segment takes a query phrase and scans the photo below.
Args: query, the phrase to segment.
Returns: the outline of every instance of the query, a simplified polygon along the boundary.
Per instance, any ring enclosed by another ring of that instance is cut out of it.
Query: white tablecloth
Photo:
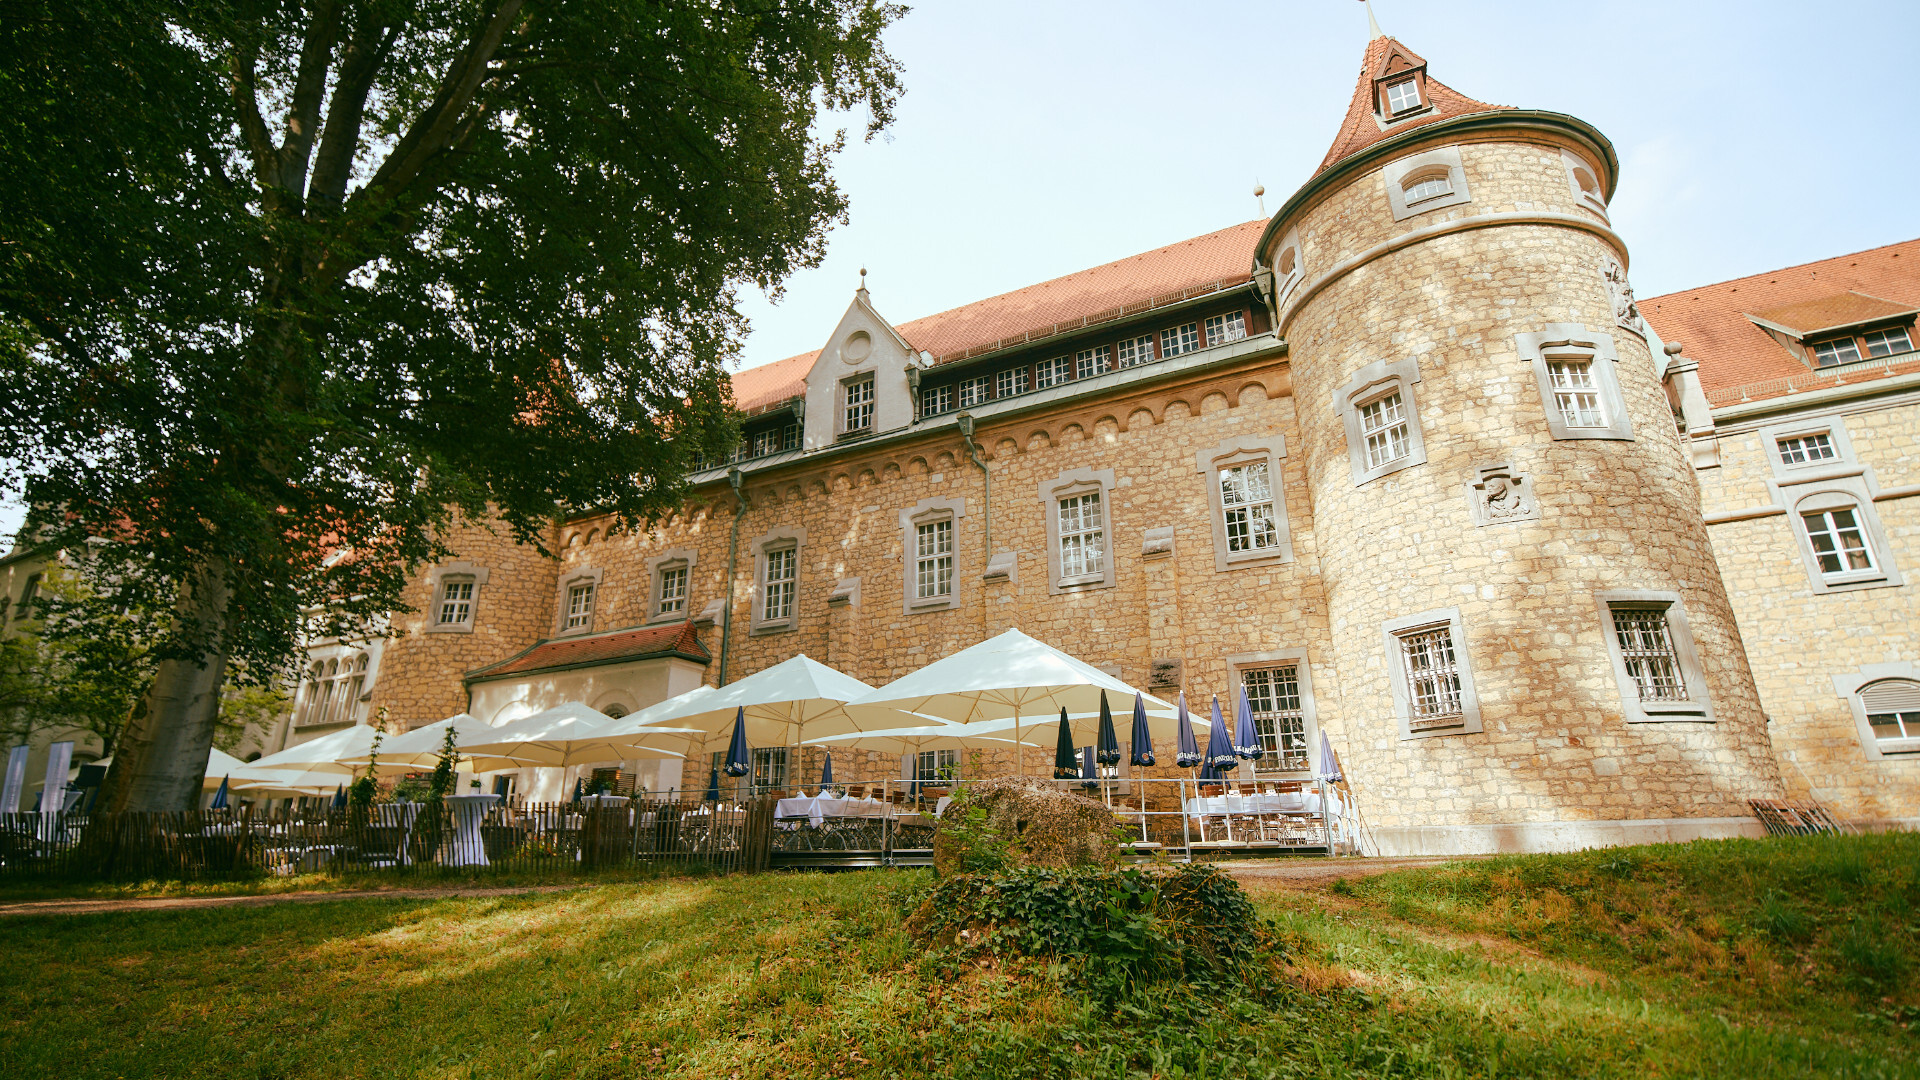
[[[1318,813],[1322,810],[1321,800],[1317,793],[1309,792],[1304,794],[1290,793],[1243,795],[1230,794],[1221,796],[1187,799],[1187,812],[1192,815],[1252,814],[1294,812]],[[1338,815],[1341,810],[1337,795],[1329,799],[1333,813]]]
[[[825,818],[884,818],[891,814],[891,804],[873,799],[842,799],[830,797],[799,797],[779,800],[776,805],[776,818],[785,819],[808,818],[813,825],[821,825]]]

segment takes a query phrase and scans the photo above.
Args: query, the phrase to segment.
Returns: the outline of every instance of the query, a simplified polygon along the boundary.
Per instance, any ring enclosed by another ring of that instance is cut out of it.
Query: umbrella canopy
[[[347,758],[363,759],[371,752],[378,729],[368,725],[355,725],[258,759],[247,766],[251,771],[261,769],[349,774],[360,771],[361,766],[348,764]]]
[[[476,735],[466,752],[480,759],[494,758],[513,759],[519,765],[560,766],[638,758],[681,758],[682,752],[666,748],[667,744],[683,741],[691,730],[655,727],[619,736],[603,736],[601,729],[611,724],[613,719],[583,704],[571,701]]]
[[[1176,764],[1182,768],[1191,768],[1205,760],[1194,734],[1191,719],[1183,691],[1181,691],[1178,700]]]
[[[1129,764],[1135,767],[1152,767],[1157,762],[1152,748],[1152,740],[1143,698],[1136,694],[1130,738],[1131,746]],[[1190,734],[1190,720],[1187,727]]]
[[[244,777],[237,771],[232,782],[233,791],[268,797],[311,796],[325,795],[332,789],[341,785],[343,773],[327,770],[300,771],[282,770],[248,770]]]
[[[724,768],[727,774],[732,777],[746,776],[751,770],[750,754],[746,735],[744,707],[738,707],[736,711],[735,723],[724,762]]]
[[[1222,717],[1217,695],[1212,700],[1212,723],[1209,731],[1206,760],[1207,765],[1213,769],[1215,779],[1219,777],[1218,769],[1233,767],[1236,763],[1236,756],[1233,750],[1227,728]],[[1208,778],[1203,770],[1202,778]]]
[[[1106,692],[1100,693],[1100,721],[1098,729],[1096,759],[1101,765],[1117,765],[1122,757]]]
[[[500,755],[482,756],[469,753],[467,747],[493,734],[496,729],[466,713],[461,713],[383,740],[378,752],[376,770],[379,774],[388,775],[432,769],[437,766],[446,733],[450,728],[454,733],[460,771],[486,772],[525,767],[539,763]],[[369,756],[363,754],[342,759],[344,764],[363,767]]]
[[[244,776],[248,772],[255,769],[254,765],[243,761],[214,747],[210,747],[208,765],[203,780],[203,791],[213,789],[225,783],[227,779],[236,775]],[[109,756],[92,763],[104,767],[111,765],[113,758]],[[43,786],[43,780],[32,786]]]
[[[1233,743],[1234,755],[1250,761],[1258,761],[1264,754],[1264,749],[1260,742],[1254,724],[1249,703],[1243,687],[1239,693]]]
[[[985,749],[1012,748],[1019,745],[1041,747],[1045,745],[1040,736],[1042,727],[1028,726],[1024,743],[1015,743],[1013,720],[980,722],[972,724],[930,723],[916,726],[846,733],[807,740],[803,745],[836,746],[896,754],[914,753],[923,750],[976,748]]]
[[[1073,778],[1079,774],[1079,766],[1070,724],[1063,707],[1058,721],[1054,767],[1055,778]]]
[[[820,783],[822,787],[834,784],[831,750],[824,755]]]
[[[1321,748],[1319,765],[1316,771],[1317,778],[1336,781],[1343,779],[1342,773],[1335,755],[1324,729],[1321,733]]]
[[[846,712],[846,703],[873,691],[870,686],[801,654],[721,688],[690,692],[672,700],[678,703],[649,717],[647,724],[670,724],[703,732],[705,745],[718,744],[737,720],[749,746],[791,746],[838,733],[926,722],[888,710],[857,720]]]
[[[228,809],[228,797],[229,777],[223,777],[210,803],[210,809]]]

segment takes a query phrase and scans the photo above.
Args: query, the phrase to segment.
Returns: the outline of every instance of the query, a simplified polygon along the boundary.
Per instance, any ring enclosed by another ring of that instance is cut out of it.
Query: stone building
[[[1619,162],[1606,137],[1573,116],[1482,104],[1447,87],[1401,42],[1381,35],[1369,43],[1349,110],[1320,169],[1274,215],[911,322],[892,324],[863,284],[818,351],[740,373],[734,385],[746,432],[736,460],[700,473],[686,506],[643,533],[588,516],[555,523],[548,559],[476,521],[451,538],[460,558],[419,573],[366,697],[405,726],[467,710],[498,724],[568,699],[627,713],[699,684],[732,680],[801,653],[877,685],[1013,626],[1166,696],[1247,693],[1268,750],[1261,777],[1303,776],[1323,731],[1340,754],[1380,846],[1391,853],[1541,849],[1757,833],[1746,801],[1812,789],[1850,815],[1913,816],[1913,774],[1848,779],[1841,749],[1900,750],[1845,720],[1861,689],[1819,703],[1812,674],[1777,675],[1791,657],[1767,639],[1752,655],[1769,667],[1757,687],[1747,644],[1777,609],[1738,575],[1764,573],[1760,517],[1726,518],[1719,508],[1756,506],[1772,475],[1745,413],[1703,403],[1732,382],[1704,335],[1676,357],[1644,322],[1627,281],[1628,249],[1607,220]],[[1850,679],[1913,673],[1909,633],[1832,647]],[[1853,448],[1913,474],[1912,417],[1877,442],[1847,414]],[[788,787],[818,767],[794,748],[757,748],[756,780]],[[875,778],[955,765],[863,755],[835,769]],[[1841,484],[1894,536],[1886,491],[1865,471]],[[1829,627],[1854,616],[1828,600],[1833,583],[1791,616]],[[646,787],[678,786],[679,763],[642,763]],[[1911,631],[1895,588],[1864,593]],[[1015,763],[989,754],[963,767],[1000,772]]]

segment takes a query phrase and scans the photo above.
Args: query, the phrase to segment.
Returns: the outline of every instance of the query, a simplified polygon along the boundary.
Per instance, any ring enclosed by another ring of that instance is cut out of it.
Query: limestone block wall
[[[1906,585],[1824,594],[1813,589],[1799,552],[1798,521],[1790,512],[1711,525],[1712,542],[1755,674],[1784,783],[1795,797],[1812,794],[1849,819],[1866,822],[1920,819],[1920,757],[1877,758],[1867,752],[1849,702],[1836,691],[1833,679],[1877,664],[1920,663],[1920,624],[1913,592],[1920,569],[1920,496],[1880,500],[1873,505],[1891,550],[1882,554],[1904,575]],[[1800,416],[1827,415],[1844,426],[1857,462],[1872,469],[1881,491],[1920,484],[1920,405],[1896,398],[1862,401]],[[1699,473],[1708,517],[1772,504],[1776,501],[1766,482],[1774,473],[1756,424],[1793,420],[1777,415],[1726,426],[1718,442],[1720,466]]]
[[[1699,495],[1644,340],[1616,324],[1601,265],[1609,255],[1625,260],[1602,236],[1565,225],[1501,223],[1382,249],[1411,230],[1478,215],[1552,212],[1598,221],[1574,199],[1556,139],[1516,132],[1459,144],[1471,201],[1395,223],[1378,164],[1302,208],[1276,235],[1298,231],[1307,282],[1363,252],[1375,255],[1281,314],[1293,357],[1296,398],[1344,708],[1340,723],[1367,812],[1379,828],[1693,818],[1746,818],[1748,797],[1774,797],[1780,790],[1755,689],[1699,511]],[[1716,723],[1626,723],[1595,593],[1614,588],[1679,592],[1700,655]],[[1458,607],[1485,732],[1403,740],[1396,721],[1383,628],[1390,619]],[[1516,337],[1561,322],[1612,334],[1633,441],[1553,440],[1530,364],[1521,357]],[[1355,487],[1334,392],[1370,362],[1416,359],[1422,380],[1414,387],[1428,462]],[[1476,528],[1466,495],[1478,468],[1504,463],[1529,477],[1540,507],[1539,519]],[[1449,144],[1443,124],[1410,154]]]

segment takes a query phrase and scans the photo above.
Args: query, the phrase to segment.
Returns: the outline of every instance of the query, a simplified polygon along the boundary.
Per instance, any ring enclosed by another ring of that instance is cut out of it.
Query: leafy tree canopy
[[[902,10],[878,0],[12,0],[0,5],[0,350],[0,450],[52,547],[95,538],[94,559],[144,609],[171,611],[153,687],[108,783],[116,807],[175,808],[199,785],[180,763],[203,757],[228,660],[256,679],[284,669],[314,611],[331,634],[398,607],[408,568],[442,553],[434,537],[452,513],[499,518],[524,542],[536,542],[556,510],[592,506],[643,521],[674,504],[696,451],[716,458],[735,436],[725,366],[742,339],[734,292],[743,282],[773,291],[793,269],[818,262],[826,229],[846,213],[829,164],[846,137],[830,118],[861,109],[868,138],[889,123],[900,85],[880,35]]]

